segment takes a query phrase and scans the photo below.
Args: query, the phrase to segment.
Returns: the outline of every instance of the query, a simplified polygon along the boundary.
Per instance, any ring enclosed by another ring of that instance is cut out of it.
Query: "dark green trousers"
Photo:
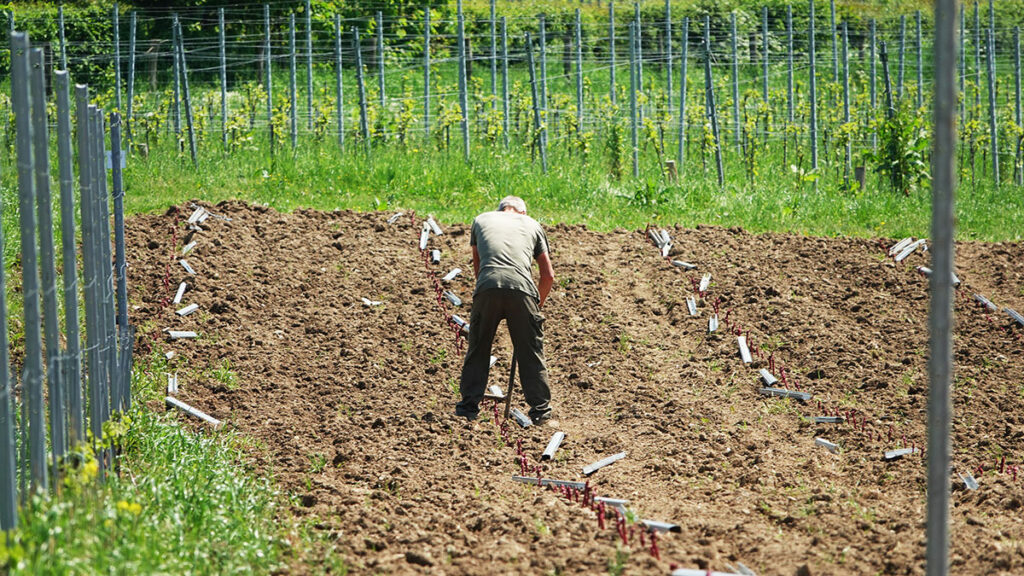
[[[543,349],[543,318],[536,298],[518,290],[506,289],[490,289],[476,294],[473,298],[467,351],[462,372],[460,385],[462,400],[456,405],[456,414],[470,418],[476,417],[487,385],[490,355],[497,328],[501,320],[505,320],[512,340],[518,365],[519,379],[527,402],[531,407],[529,415],[532,419],[550,414],[550,392]]]

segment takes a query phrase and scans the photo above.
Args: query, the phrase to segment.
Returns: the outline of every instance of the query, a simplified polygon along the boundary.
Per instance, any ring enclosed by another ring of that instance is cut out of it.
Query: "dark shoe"
[[[471,422],[476,420],[478,416],[478,413],[472,413],[462,412],[456,409],[455,416],[465,418],[466,420]]]
[[[544,425],[550,422],[554,422],[557,426],[557,422],[552,421],[553,415],[553,411],[549,411],[547,412],[535,417],[531,417],[533,424],[539,426]]]

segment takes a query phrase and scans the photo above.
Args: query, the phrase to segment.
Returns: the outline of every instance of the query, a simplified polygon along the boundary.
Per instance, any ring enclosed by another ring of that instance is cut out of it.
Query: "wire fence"
[[[71,470],[95,471],[101,482],[116,465],[116,436],[106,426],[131,407],[131,374],[135,330],[128,322],[121,153],[121,116],[111,112],[108,123],[103,110],[90,103],[89,88],[80,85],[75,88],[75,116],[81,231],[81,257],[77,252],[71,95],[67,71],[53,73],[58,167],[59,211],[52,207],[50,159],[50,115],[43,49],[32,47],[26,33],[10,33],[11,77],[10,105],[13,110],[20,235],[21,301],[12,303],[0,297],[0,531],[12,531],[18,524],[18,507],[34,493],[59,492],[63,477]],[[8,336],[8,311],[20,304],[23,310],[24,353],[20,378],[12,375]],[[54,213],[60,214],[60,251],[55,243]],[[3,265],[0,261],[0,294],[5,294]],[[85,334],[80,334],[80,311],[85,313]],[[58,255],[63,263],[61,277],[57,272]],[[105,144],[108,132],[112,148],[108,154]],[[81,262],[83,273],[79,279],[77,263]]]
[[[617,128],[630,131],[636,175],[645,160],[670,175],[686,170],[686,159],[725,155],[727,170],[741,166],[747,180],[764,174],[770,161],[814,179],[830,168],[848,188],[856,166],[877,162],[880,134],[895,117],[928,114],[933,76],[931,15],[918,11],[883,29],[874,21],[837,23],[834,2],[824,27],[812,0],[798,7],[766,6],[757,18],[678,17],[667,0],[658,14],[649,2],[619,11],[612,2],[599,12],[590,4],[566,17],[502,16],[494,0],[488,17],[467,24],[460,0],[453,18],[422,11],[422,23],[412,27],[409,15],[384,15],[383,10],[351,18],[315,13],[309,4],[264,4],[261,19],[251,9],[195,10],[121,15],[116,5],[111,12],[108,51],[75,57],[87,44],[67,41],[61,16],[52,56],[74,69],[102,69],[111,108],[124,112],[127,140],[148,146],[163,131],[172,133],[196,164],[212,141],[229,150],[255,140],[275,152],[313,136],[373,153],[374,146],[423,140],[444,148],[460,137],[466,158],[481,144],[526,147],[543,159],[551,146],[570,154],[587,149]],[[986,15],[977,3],[970,12],[961,6],[960,101],[961,168],[990,181],[1023,184],[1019,29],[995,27],[994,6]],[[536,71],[524,70],[532,47]],[[712,116],[718,117],[719,136],[713,135]],[[530,77],[537,86],[537,99],[531,97]],[[623,80],[635,75],[635,90]],[[629,155],[628,145],[612,154]]]

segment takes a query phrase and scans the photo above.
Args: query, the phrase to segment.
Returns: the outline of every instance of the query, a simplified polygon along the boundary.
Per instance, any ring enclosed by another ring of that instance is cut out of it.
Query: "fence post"
[[[135,82],[136,48],[137,22],[137,13],[133,10],[130,14],[129,58],[128,85],[127,89],[126,124],[126,132],[129,149],[131,146],[132,138],[134,86]]]
[[[63,5],[58,6],[58,27],[59,41],[61,65],[61,70],[67,70],[67,56],[66,47],[65,26]]]
[[[305,4],[306,36],[306,47],[307,101],[307,129],[312,132],[313,126],[313,54],[312,31],[311,6],[310,0],[306,0]]]
[[[115,106],[118,111],[122,110],[121,85],[120,37],[119,34],[119,4],[115,2],[112,9],[113,52],[114,60],[114,80]]]
[[[937,0],[935,7],[935,86],[934,169],[931,237],[933,242],[930,310],[929,319],[930,348],[929,365],[927,518],[926,525],[926,575],[931,576],[944,576],[949,573],[950,426],[953,359],[952,349],[953,291],[951,280],[954,268],[954,194],[956,186],[955,157],[956,138],[955,109],[957,98],[956,89],[955,0]]]
[[[671,5],[670,0],[665,0],[665,26],[664,30],[665,46],[666,74],[666,102],[668,114],[671,114],[673,107],[673,101],[672,101],[674,89],[673,66],[672,39],[672,26]]]
[[[982,75],[981,62],[981,35],[980,16],[979,3],[977,0],[974,5],[974,21],[975,27],[974,31],[975,67],[975,75],[976,79],[975,86],[975,108],[979,111],[976,113],[980,114],[981,79]]]
[[[96,156],[96,167],[97,185],[93,188],[96,206],[94,215],[98,232],[97,237],[99,291],[99,305],[98,309],[101,353],[100,357],[101,371],[101,406],[103,423],[109,421],[112,413],[112,404],[118,393],[119,387],[111,372],[113,364],[110,357],[112,353],[116,353],[112,345],[113,316],[114,312],[112,297],[112,279],[109,231],[108,196],[105,170],[104,117],[102,109],[95,109],[96,132],[96,148],[99,152]],[[112,457],[112,450],[108,448],[103,451],[108,467]],[[183,65],[183,78],[187,84],[187,70]],[[183,40],[182,31],[179,27],[179,39]],[[178,46],[183,50],[183,43]]]
[[[36,237],[35,184],[30,85],[30,44],[26,33],[13,33],[11,37],[12,103],[16,121],[16,142],[19,201],[19,217],[21,238],[22,288],[24,315],[25,354],[22,390],[27,399],[29,418],[29,434],[31,479],[33,491],[46,491],[48,484],[46,453],[46,430],[43,388],[42,344],[39,293],[39,268]]]
[[[905,52],[906,20],[905,15],[901,15],[900,20],[898,57],[897,95],[899,100],[902,100],[904,89]]]
[[[833,83],[839,83],[839,70],[838,61],[839,57],[838,52],[837,39],[838,31],[836,21],[835,0],[830,0],[830,36],[832,48],[833,64]]]
[[[639,2],[634,2],[635,34],[635,57],[634,61],[636,66],[637,83],[636,88],[639,93],[644,93],[643,70],[642,24]],[[638,109],[640,118],[644,118],[644,111],[642,105]],[[546,75],[545,77],[545,85],[546,83]]]
[[[227,137],[227,84],[226,61],[226,37],[224,13],[223,7],[218,9],[219,51],[221,107],[221,121],[222,143],[226,151],[227,149],[228,140]]]
[[[548,134],[547,125],[549,120],[548,115],[547,80],[546,53],[546,18],[542,15],[539,20],[539,29],[540,83],[539,87],[540,93],[540,103],[542,120],[541,124],[540,141],[540,145],[542,153],[546,157]]]
[[[95,120],[96,107],[82,100],[82,91],[77,93],[79,108],[85,116],[81,119],[89,126],[85,130],[82,123],[78,124],[77,132],[88,140],[83,144],[80,140],[79,150],[85,150],[84,154],[80,154],[80,163],[84,162],[83,172],[88,180],[88,185],[82,187],[81,209],[84,282],[88,363],[90,429],[101,476],[105,467],[103,457],[97,449],[103,438],[102,368],[100,360],[101,339],[97,292],[100,282],[96,249],[99,243],[97,238],[94,199],[99,184],[97,155],[103,155],[102,147],[97,151],[97,140],[102,141],[102,132],[97,139],[98,126]]]
[[[334,19],[335,49],[336,96],[337,102],[337,118],[338,144],[340,149],[344,150],[344,131],[345,127],[344,108],[342,46],[342,39],[341,20],[340,15],[335,14]]]
[[[842,72],[843,94],[843,104],[844,124],[850,124],[850,100],[848,44],[848,29],[847,22],[842,22],[842,59],[843,63]],[[850,185],[850,173],[852,169],[852,143],[849,133],[846,138],[845,149],[844,178],[844,188],[849,191]]]
[[[719,186],[724,186],[724,173],[717,113],[712,75],[709,17],[705,14],[704,27],[705,59],[705,82],[707,110],[710,119],[715,150],[715,156],[717,173]]]
[[[615,19],[614,0],[609,0],[608,6],[609,12],[609,38],[610,60],[610,100],[613,105],[617,104],[616,87],[616,53],[615,30]]]
[[[265,81],[267,97],[267,108],[268,136],[270,152],[273,157],[275,150],[275,134],[273,118],[273,93],[272,70],[272,52],[270,18],[270,9],[269,4],[264,4],[265,50]]]
[[[541,127],[540,104],[537,76],[534,63],[534,58],[532,41],[529,32],[525,32],[525,38],[527,49],[527,56],[532,99],[532,104],[534,123],[534,140],[539,141]],[[540,151],[543,173],[547,175],[547,162],[546,151],[541,141],[540,144]]]
[[[290,108],[289,113],[291,145],[293,153],[297,147],[297,134],[298,130],[297,121],[297,60],[296,37],[295,16],[294,12],[289,15],[289,98]]]
[[[69,409],[68,428],[68,445],[73,446],[84,440],[84,428],[82,412],[80,330],[79,319],[77,266],[69,265],[76,261],[76,243],[75,239],[73,154],[71,138],[71,118],[68,71],[55,72],[55,89],[57,98],[58,164],[59,171],[62,254],[64,263],[63,272],[63,287],[66,343],[65,369],[63,378],[65,385],[64,397]],[[0,356],[0,372],[3,365]]]
[[[377,31],[376,38],[376,51],[378,70],[378,78],[379,100],[381,110],[380,114],[382,118],[386,110],[385,77],[383,22],[382,11],[376,11],[376,17]]]
[[[817,170],[818,166],[817,127],[817,94],[816,71],[814,8],[814,0],[809,0],[809,68],[809,83],[810,97],[809,130],[811,150],[811,160],[812,170]]]
[[[497,106],[496,97],[497,99],[497,65],[496,12],[496,0],[490,0],[490,17],[489,21],[490,27],[490,61],[491,83],[491,107],[494,111]]]
[[[60,338],[56,281],[50,176],[48,122],[43,49],[34,47],[31,51],[31,89],[36,203],[39,243],[39,269],[41,284],[47,386],[49,397],[53,476],[55,481],[59,481],[58,461],[65,454],[65,411],[62,390],[63,386],[57,361],[60,349]]]
[[[741,123],[739,109],[739,93],[737,37],[737,30],[736,15],[733,11],[730,22],[731,24],[730,34],[731,52],[732,60],[731,64],[733,105],[732,110],[734,130],[733,135],[734,143],[737,149],[740,145]],[[711,51],[709,31],[705,31],[706,55],[710,58]]]
[[[173,119],[173,126],[179,153],[182,149],[181,134],[181,64],[178,48],[178,36],[177,15],[175,14],[172,19],[172,44],[171,48],[174,73],[173,90],[173,98],[174,100],[172,113]]]
[[[1000,184],[1000,179],[998,149],[998,139],[996,109],[996,104],[995,57],[994,55],[995,45],[993,29],[989,29],[987,34],[988,80],[989,117],[992,164],[994,184],[998,188]]]
[[[93,314],[91,299],[93,294],[93,263],[91,248],[92,242],[91,209],[90,202],[93,179],[92,173],[95,168],[91,150],[93,145],[88,86],[76,85],[76,115],[75,130],[78,154],[77,158],[80,190],[80,214],[82,246],[82,289],[86,320],[86,346],[83,353],[79,342],[78,368],[82,372],[82,359],[86,360],[86,366],[90,384],[89,393],[90,429],[96,409],[92,400],[92,382],[99,377],[94,368],[96,353]],[[77,430],[78,440],[83,442],[87,439],[84,431],[85,419],[85,403],[82,393],[82,378],[73,383],[76,387],[71,397],[81,408],[81,428]],[[68,204],[62,193],[62,207]],[[62,212],[62,227],[64,217]]]
[[[431,65],[430,46],[430,9],[429,6],[424,10],[424,43],[423,56],[424,78],[424,131],[425,139],[429,139],[430,133],[430,82],[431,74],[430,69]]]
[[[630,73],[630,109],[631,143],[632,171],[634,179],[639,177],[638,139],[638,120],[637,99],[638,77],[636,58],[637,58],[636,42],[637,24],[637,20],[630,22],[629,31],[630,51],[629,55]]]
[[[923,95],[924,91],[923,76],[922,34],[922,15],[920,10],[915,10],[916,36],[915,40],[917,55],[917,94],[916,101],[918,110],[923,106]]]
[[[959,17],[959,57],[958,61],[959,71],[959,119],[961,124],[965,123],[966,107],[966,93],[965,88],[966,66],[966,49],[965,40],[966,30],[965,7],[961,2]]]
[[[877,103],[877,96],[876,49],[876,21],[873,17],[869,23],[869,55],[870,59],[869,70],[869,78],[870,108],[872,112],[876,109]],[[871,140],[872,144],[872,150],[877,152],[877,129],[872,128]]]
[[[787,32],[787,119],[791,124],[794,120],[794,103],[793,99],[794,81],[794,60],[793,39],[792,16],[792,6],[787,4],[786,26]]]
[[[362,57],[361,44],[357,28],[353,27],[351,29],[353,37],[354,50],[356,55],[357,73],[357,85],[359,98],[360,112],[360,130],[364,143],[367,154],[369,155],[371,151],[371,145],[368,122],[366,90],[365,89],[365,80]]]
[[[892,119],[895,114],[895,110],[891,80],[888,62],[888,55],[887,44],[884,40],[880,45],[880,59],[882,64],[883,88],[885,93],[886,115],[888,119]]]
[[[189,137],[189,148],[191,157],[194,167],[198,168],[197,149],[196,137],[194,127],[192,108],[191,104],[187,64],[185,56],[183,32],[177,14],[174,14],[174,24],[177,30],[179,60],[181,72],[187,128]],[[99,120],[102,122],[102,113]],[[101,183],[105,183],[104,177]]]
[[[688,38],[689,17],[684,17],[682,25],[681,46],[680,92],[679,105],[679,129],[678,152],[677,156],[679,165],[678,170],[681,176],[685,169],[686,120],[686,102],[687,76]]]
[[[461,111],[461,128],[463,143],[463,151],[464,159],[467,163],[470,158],[469,121],[467,75],[466,70],[467,62],[464,17],[462,7],[462,0],[458,0],[457,5],[457,34],[459,46],[458,56],[459,60],[458,72],[459,76],[459,100]]]
[[[4,259],[0,257],[0,531],[9,532],[16,528],[18,518],[17,469],[16,446],[14,423],[14,402],[13,383],[11,379],[8,333],[6,286],[6,275]],[[3,234],[0,234],[0,254],[5,254]],[[64,76],[66,80],[66,72],[60,72]]]
[[[583,104],[583,81],[582,58],[582,43],[581,20],[580,10],[577,8],[575,14],[576,18],[575,23],[575,39],[576,49],[575,53],[576,67],[576,88],[577,110],[577,134],[583,134],[584,113]]]
[[[763,66],[763,100],[767,105],[769,102],[769,41],[768,37],[769,33],[768,22],[768,7],[763,7],[762,22]],[[766,133],[770,130],[766,124]]]
[[[124,227],[124,198],[123,177],[121,165],[121,117],[118,112],[110,113],[110,127],[112,178],[112,195],[114,214],[114,272],[116,283],[116,342],[121,342],[131,331],[128,323],[127,302],[126,253]],[[120,411],[128,411],[131,407],[131,399],[130,380],[124,379],[124,373],[118,370],[116,379],[119,393],[113,408]],[[120,347],[114,346],[114,352],[118,351]]]
[[[509,145],[510,135],[509,137],[510,122],[509,116],[510,112],[509,105],[508,58],[508,47],[507,24],[506,17],[502,16],[501,21],[502,53],[502,95],[503,117],[503,131],[505,148],[508,149]]]

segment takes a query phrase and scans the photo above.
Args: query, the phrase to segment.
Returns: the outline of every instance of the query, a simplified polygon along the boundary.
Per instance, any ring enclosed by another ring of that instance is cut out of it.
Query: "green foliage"
[[[927,156],[930,146],[928,124],[930,117],[911,109],[908,103],[897,108],[893,114],[882,123],[879,135],[879,147],[877,152],[867,152],[866,157],[874,164],[877,171],[887,176],[893,191],[908,195],[929,179],[929,169]]]

